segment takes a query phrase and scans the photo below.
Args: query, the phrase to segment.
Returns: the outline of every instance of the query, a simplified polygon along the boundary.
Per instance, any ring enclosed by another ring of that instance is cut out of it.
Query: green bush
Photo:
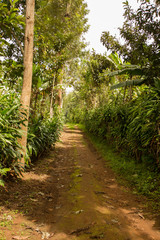
[[[29,126],[28,136],[27,153],[28,158],[32,158],[30,159],[32,160],[36,158],[42,154],[47,150],[51,148],[59,138],[62,126],[62,123],[59,116],[56,116],[52,119],[46,119],[42,120],[41,118],[36,119],[32,119],[32,122]]]
[[[159,93],[156,88],[146,88],[142,93],[142,94],[132,101],[124,103],[122,102],[117,103],[117,104],[113,101],[109,104],[105,106],[96,108],[86,111],[84,119],[84,124],[87,130],[94,135],[99,137],[103,139],[107,139],[113,142],[117,149],[124,149],[139,162],[144,160],[145,161],[152,161],[152,163],[159,165],[160,153],[160,98]]]
[[[9,173],[15,175],[20,175],[24,169],[20,163],[22,150],[21,152],[21,146],[19,145],[18,140],[22,136],[22,132],[20,127],[24,120],[24,112],[20,111],[21,107],[18,94],[13,91],[9,91],[8,89],[1,88],[0,91],[0,185],[3,185],[3,177]],[[53,146],[58,139],[61,131],[62,123],[60,120],[61,117],[57,115],[52,119],[45,119],[43,120],[39,118],[32,119],[32,120],[29,124],[28,131],[27,154],[26,159],[34,160],[36,156],[37,157]]]
[[[126,139],[127,139],[127,144],[138,160],[140,160],[141,156],[144,155],[148,155],[151,157],[159,164],[160,154],[160,98],[159,94],[155,88],[151,88],[153,89],[146,89],[131,105],[128,118],[128,123]]]
[[[1,173],[0,171],[1,176],[6,175],[7,171],[12,170],[15,172],[19,172],[21,167],[17,165],[18,158],[19,159],[21,159],[21,148],[18,142],[18,138],[22,137],[21,136],[21,132],[20,125],[22,122],[22,115],[23,113],[19,110],[20,108],[20,103],[16,93],[13,91],[6,90],[1,88],[0,91],[0,167]],[[5,171],[3,170],[6,169]]]

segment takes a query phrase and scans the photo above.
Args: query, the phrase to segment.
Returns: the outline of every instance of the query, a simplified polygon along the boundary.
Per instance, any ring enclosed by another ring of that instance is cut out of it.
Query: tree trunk
[[[62,99],[62,88],[63,80],[61,77],[58,85],[57,96],[56,94],[55,104],[59,106],[58,107],[60,110],[62,107],[63,100]]]
[[[21,127],[23,131],[23,134],[21,140],[20,138],[20,143],[22,147],[23,155],[22,160],[21,158],[21,163],[24,168],[25,164],[25,160],[24,158],[26,154],[27,138],[28,126],[29,112],[31,95],[32,79],[33,56],[33,46],[34,26],[34,16],[35,0],[26,0],[26,18],[25,37],[24,56],[24,65],[23,84],[22,88],[21,101],[22,107],[26,113],[26,117],[25,126],[23,124]]]
[[[63,81],[64,68],[62,68],[62,70],[61,74],[58,78],[57,91],[57,93],[55,99],[55,104],[58,106],[59,110],[62,109],[63,102],[63,98],[62,94],[63,96],[63,91],[62,87]]]
[[[52,86],[51,96],[50,105],[50,117],[52,120],[53,116],[53,98],[54,92],[55,78],[55,73],[54,76]]]

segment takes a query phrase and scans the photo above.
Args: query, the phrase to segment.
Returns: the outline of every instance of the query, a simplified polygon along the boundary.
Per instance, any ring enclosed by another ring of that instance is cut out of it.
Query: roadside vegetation
[[[139,192],[157,200],[160,198],[160,95],[160,23],[159,1],[152,3],[142,0],[138,9],[135,11],[130,7],[128,1],[124,2],[124,14],[125,20],[123,26],[119,30],[123,41],[119,41],[107,31],[102,32],[101,41],[108,52],[104,54],[97,54],[94,50],[90,52],[85,50],[86,45],[81,36],[88,30],[87,17],[88,12],[87,5],[84,0],[69,1],[71,0],[36,1],[34,12],[34,46],[32,50],[33,62],[30,74],[30,81],[25,84],[26,75],[26,63],[25,42],[26,38],[25,34],[28,24],[25,13],[29,3],[15,0],[11,1],[3,0],[0,6],[0,89],[0,184],[4,186],[4,179],[11,176],[18,176],[39,157],[54,146],[60,135],[64,121],[71,123],[81,123],[92,138],[99,139],[104,149],[105,155],[110,156],[111,166],[129,182]],[[65,92],[66,86],[71,86],[75,89],[68,96]],[[111,154],[110,146],[114,147],[115,153]],[[31,44],[31,35],[27,41]],[[23,100],[27,97],[27,103]]]
[[[93,51],[86,59],[82,61],[79,67],[79,76],[74,85],[75,90],[66,97],[65,110],[66,122],[81,123],[91,137],[102,149],[107,160],[115,171],[128,181],[135,191],[145,195],[157,201],[155,207],[159,204],[160,192],[160,74],[160,68],[159,64],[160,58],[160,44],[159,5],[149,3],[143,0],[140,6],[136,12],[129,6],[128,2],[124,2],[124,10],[125,22],[120,30],[120,34],[123,40],[123,44],[118,41],[115,37],[111,36],[109,32],[103,32],[101,39],[102,43],[111,53],[108,55],[97,54]]]
[[[160,178],[159,171],[153,167],[151,163],[146,164],[145,162],[137,164],[133,158],[129,157],[127,153],[123,151],[116,151],[114,145],[109,141],[98,138],[87,132],[83,125],[78,125],[87,135],[91,142],[97,150],[102,155],[106,162],[106,166],[111,167],[116,174],[116,177],[119,183],[127,187],[129,187],[134,194],[143,195],[147,197],[148,201],[146,201],[146,206],[150,208],[151,207],[153,211],[157,212],[160,208],[159,195],[160,197]]]
[[[63,124],[62,103],[62,97],[64,90],[64,85],[67,80],[70,69],[73,64],[82,54],[82,50],[85,46],[81,39],[82,34],[87,31],[88,28],[86,16],[88,12],[86,3],[82,0],[77,0],[72,3],[68,0],[60,1],[55,0],[51,1],[36,1],[34,10],[34,1],[22,1],[12,0],[14,1],[2,0],[0,6],[0,70],[0,180],[0,184],[4,186],[4,181],[7,177],[20,176],[27,167],[27,168],[39,157],[54,146],[55,142],[58,141]],[[34,26],[34,47],[33,44],[33,35],[31,31]]]

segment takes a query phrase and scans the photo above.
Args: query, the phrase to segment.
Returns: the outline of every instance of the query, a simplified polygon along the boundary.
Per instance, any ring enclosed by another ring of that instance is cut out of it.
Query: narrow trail
[[[85,137],[81,131],[76,128],[72,130],[65,128],[61,138],[61,142],[57,143],[54,151],[51,152],[48,157],[37,162],[30,172],[24,174],[24,178],[19,182],[15,183],[9,182],[5,190],[0,191],[1,220],[7,224],[0,224],[0,239],[13,239],[22,240],[27,239],[76,240],[102,239],[107,240],[160,240],[160,222],[158,218],[156,219],[151,218],[151,214],[146,211],[145,204],[145,198],[133,195],[128,189],[118,184],[111,169],[105,166],[105,162]]]

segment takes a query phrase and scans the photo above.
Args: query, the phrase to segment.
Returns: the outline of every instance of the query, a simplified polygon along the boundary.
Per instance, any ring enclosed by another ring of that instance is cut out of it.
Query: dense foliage
[[[10,169],[15,169],[15,171],[19,171],[16,169],[17,165],[17,161],[21,158],[21,155],[20,146],[18,142],[18,138],[21,137],[21,129],[20,131],[21,117],[20,104],[19,100],[16,93],[7,89],[7,91],[1,88],[0,91],[0,165],[1,171],[3,168],[3,173],[2,171],[1,175],[5,175]]]
[[[61,130],[62,130],[62,124],[61,115],[59,114],[56,115],[51,119],[33,119],[32,123],[29,123],[28,143],[27,146],[28,154],[28,158],[30,158],[33,160],[40,156],[45,152],[50,149],[52,149],[56,141],[59,139]]]
[[[139,8],[135,12],[129,5],[128,0],[124,4],[124,13],[125,21],[122,28],[120,28],[120,34],[123,40],[124,40],[124,44],[121,44],[114,36],[110,36],[109,32],[103,32],[101,39],[104,46],[109,50],[113,52],[118,52],[119,55],[123,56],[124,60],[129,62],[132,64],[137,64],[142,67],[147,67],[144,71],[144,75],[146,75],[146,82],[152,84],[154,83],[154,78],[160,77],[159,73],[160,71],[159,67],[160,55],[160,31],[159,16],[160,12],[159,11],[160,7],[155,4],[147,3],[143,0]]]
[[[87,132],[105,142],[106,152],[110,143],[120,153],[127,155],[127,161],[123,157],[118,160],[114,159],[112,166],[114,169],[118,169],[118,173],[125,175],[132,183],[136,185],[139,191],[149,195],[160,196],[160,190],[158,185],[160,165],[160,77],[159,73],[160,51],[160,31],[159,26],[160,7],[154,3],[152,4],[147,1],[142,0],[139,8],[135,11],[130,7],[127,1],[124,4],[124,14],[125,20],[124,24],[120,30],[120,34],[123,39],[122,43],[112,36],[107,31],[102,33],[101,41],[111,53],[110,55],[104,54],[103,56],[92,52],[85,60],[83,59],[79,68],[79,77],[74,86],[74,91],[66,97],[65,106],[65,114],[67,122],[71,122],[80,123],[84,125]]]
[[[32,92],[27,140],[27,153],[25,157],[26,165],[36,159],[53,146],[59,137],[62,125],[62,115],[61,110],[64,96],[64,114],[67,122],[82,123],[88,131],[93,135],[113,144],[118,152],[127,152],[128,159],[128,171],[133,172],[129,170],[134,162],[138,173],[143,175],[144,187],[134,175],[133,180],[142,193],[154,191],[157,186],[151,183],[153,178],[157,180],[160,167],[160,70],[159,64],[160,60],[160,37],[159,10],[160,6],[145,0],[141,1],[139,8],[135,11],[130,7],[127,0],[124,4],[124,13],[125,21],[119,33],[123,39],[122,43],[106,31],[102,33],[101,42],[111,54],[97,54],[94,50],[90,53],[84,51],[85,44],[82,40],[82,34],[86,32],[88,28],[86,16],[88,12],[86,3],[82,0],[64,0],[36,1],[34,35],[34,53],[32,87]],[[15,1],[2,0],[0,7],[0,54],[1,58],[0,73],[0,172],[1,178],[7,174],[20,175],[25,167],[21,165],[22,153],[22,146],[18,143],[23,133],[21,127],[24,123],[26,114],[20,102],[23,78],[24,33],[25,25],[25,15],[26,5],[24,1]],[[74,91],[70,94],[65,96],[64,84],[74,86]],[[126,165],[117,161],[116,163],[122,173],[127,169]],[[140,166],[146,166],[147,177],[139,170]],[[0,183],[3,184],[3,178]]]
[[[23,125],[28,126],[27,148],[27,153],[25,157],[25,161],[26,165],[51,148],[59,138],[62,125],[62,115],[61,110],[63,90],[63,84],[73,61],[80,57],[85,44],[82,40],[82,33],[86,32],[88,28],[86,16],[88,12],[86,3],[82,0],[71,1],[69,0],[36,1],[35,14],[34,35],[33,66],[32,89],[30,102],[31,102],[29,120],[28,119],[28,113],[22,109],[22,101],[20,101],[22,91],[24,66],[23,67],[24,54],[25,50],[24,46],[25,30],[25,14],[28,1],[19,1],[15,0],[11,1],[6,0],[2,0],[0,6],[0,71],[0,164],[0,173],[1,177],[8,174],[19,175],[24,169],[22,162],[23,147],[20,143],[20,139],[25,135],[22,129]],[[26,88],[26,95],[28,95],[27,90]]]
[[[5,176],[8,173],[15,175],[20,175],[24,170],[20,163],[22,149],[19,144],[18,140],[23,134],[20,128],[20,124],[22,123],[22,115],[25,115],[24,111],[21,111],[20,105],[19,98],[15,92],[7,89],[1,89],[0,94],[0,155],[0,172],[1,176]],[[29,129],[28,138],[26,162],[30,163],[33,160],[52,147],[59,138],[61,129],[62,123],[60,119],[60,114],[56,114],[58,115],[51,119],[33,119],[34,122],[29,124]],[[3,183],[2,178],[0,183]]]
[[[87,129],[95,135],[103,139],[112,139],[118,150],[119,149],[125,149],[130,155],[135,157],[138,162],[143,160],[147,162],[146,158],[154,164],[159,164],[160,153],[159,144],[160,140],[159,127],[160,115],[159,117],[160,105],[160,101],[159,96],[156,89],[150,89],[150,93],[147,92],[147,87],[144,92],[136,99],[124,105],[120,103],[111,102],[109,105],[101,107],[96,108],[92,110],[88,111],[85,117],[85,125]]]

